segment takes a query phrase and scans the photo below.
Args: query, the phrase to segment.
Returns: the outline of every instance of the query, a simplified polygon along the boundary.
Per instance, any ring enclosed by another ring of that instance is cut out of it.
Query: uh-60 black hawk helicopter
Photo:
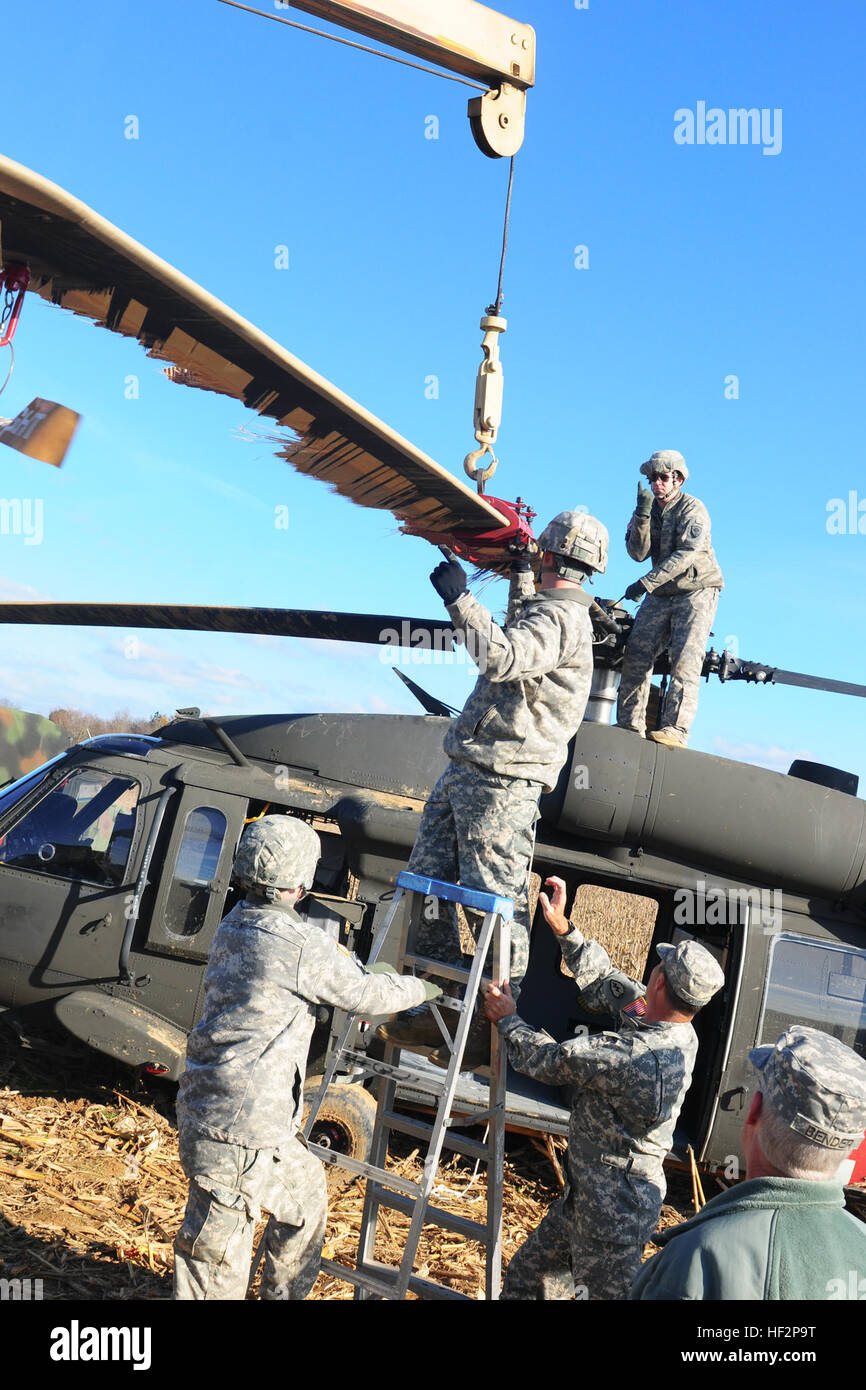
[[[126,1063],[177,1079],[202,1002],[205,962],[216,925],[237,898],[230,871],[243,825],[266,810],[303,817],[319,829],[325,851],[308,911],[364,959],[410,852],[425,799],[442,768],[447,707],[419,691],[428,714],[414,716],[282,714],[206,719],[189,710],[151,736],[112,733],[70,748],[0,791],[0,1007],[20,1013],[48,1009],[73,1036]],[[795,763],[787,775],[689,750],[666,748],[609,725],[623,643],[631,620],[622,608],[596,606],[596,674],[590,704],[556,788],[543,797],[533,870],[565,879],[570,899],[594,888],[642,900],[648,915],[646,969],[656,943],[689,932],[713,950],[725,968],[726,986],[696,1020],[701,1042],[695,1077],[680,1118],[674,1148],[713,1168],[735,1157],[750,1085],[747,1052],[795,1020],[818,1026],[862,1052],[866,1041],[866,806],[851,775],[819,765]],[[135,336],[177,381],[232,395],[296,433],[283,451],[293,466],[324,478],[359,503],[391,509],[407,527],[492,570],[504,564],[510,545],[532,543],[528,508],[475,494],[237,315],[62,191],[9,160],[0,160],[0,216],[4,262],[29,289],[116,332]],[[213,629],[449,647],[449,624],[402,616],[93,604],[0,604],[0,621]],[[535,929],[520,1013],[558,1038],[610,1022],[583,1010],[550,931]],[[346,1075],[323,1108],[319,1137],[360,1155],[369,1139],[372,1106],[362,1084]],[[564,1133],[568,1118],[561,1094],[511,1073],[508,1094],[508,1124],[530,1131]],[[710,652],[704,669],[726,679],[789,682],[863,696],[865,688],[805,677]],[[310,1062],[319,1073],[341,1022],[323,1013]],[[459,1099],[468,1114],[486,1107],[486,1083],[464,1075]],[[414,1082],[403,1100],[422,1107],[430,1097]]]

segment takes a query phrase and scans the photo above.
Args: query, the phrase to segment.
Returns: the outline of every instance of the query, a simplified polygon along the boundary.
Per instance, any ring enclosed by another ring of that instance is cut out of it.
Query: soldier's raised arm
[[[539,899],[546,921],[558,938],[565,964],[571,972],[583,999],[591,1010],[615,1014],[644,995],[645,986],[613,966],[606,950],[598,942],[587,940],[565,915],[565,885],[562,879],[553,876],[545,880],[545,886],[551,889],[550,894],[540,892]]]

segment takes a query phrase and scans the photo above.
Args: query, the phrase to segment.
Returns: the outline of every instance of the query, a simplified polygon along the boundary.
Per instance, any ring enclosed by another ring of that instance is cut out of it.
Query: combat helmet
[[[556,569],[560,578],[573,579],[578,578],[577,567],[602,573],[606,570],[609,539],[607,528],[598,520],[585,511],[563,511],[551,520],[538,538],[538,545],[541,552],[550,551],[556,558]]]
[[[675,450],[662,450],[654,452],[648,460],[641,464],[639,471],[650,480],[657,472],[677,471],[685,481],[689,476],[689,472],[682,454]]]
[[[259,818],[247,826],[242,834],[234,866],[234,877],[243,886],[270,901],[275,901],[280,890],[312,886],[321,850],[319,836],[304,822],[290,815],[268,815]]]

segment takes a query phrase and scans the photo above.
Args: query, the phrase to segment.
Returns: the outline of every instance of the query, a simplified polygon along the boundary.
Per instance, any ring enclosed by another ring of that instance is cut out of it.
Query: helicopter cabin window
[[[594,884],[582,884],[577,887],[569,913],[569,920],[587,938],[599,942],[607,951],[614,966],[635,980],[643,980],[659,907],[655,899]],[[571,974],[562,963],[562,973]]]
[[[61,781],[0,838],[0,863],[46,875],[105,885],[116,885],[124,882],[135,826],[140,787],[138,782],[93,769],[80,769]]]
[[[187,815],[166,902],[165,917],[165,929],[173,935],[189,937],[198,933],[204,924],[209,901],[216,875],[227,824],[225,814],[212,807],[202,806],[191,810]]]
[[[760,1043],[774,1043],[780,1034],[794,1022],[819,1029],[837,1038],[862,1056],[866,1056],[866,951],[847,946],[783,934],[774,940],[759,1035]]]

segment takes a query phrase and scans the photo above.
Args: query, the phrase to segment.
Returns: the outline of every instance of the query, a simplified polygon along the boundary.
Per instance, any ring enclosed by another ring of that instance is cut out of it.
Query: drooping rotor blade
[[[502,514],[446,470],[246,320],[58,186],[12,160],[0,157],[0,253],[3,265],[22,264],[30,268],[29,290],[118,334],[137,338],[151,356],[169,364],[167,375],[176,382],[228,395],[276,423],[287,433],[276,440],[279,453],[300,471],[318,477],[360,505],[387,510],[419,531],[448,534],[456,528],[502,527]]]
[[[719,653],[710,649],[704,662],[703,675],[718,674],[723,683],[728,680],[742,680],[758,684],[782,684],[849,695],[862,698],[866,697],[866,685],[812,676],[734,657],[728,652]]]
[[[0,602],[0,624],[15,624],[141,628],[172,630],[214,631],[307,638],[375,644],[387,647],[403,646],[446,652],[454,649],[453,629],[448,622],[393,615],[376,615],[272,608],[34,601],[30,602]]]
[[[459,712],[454,708],[432,695],[408,677],[396,667],[392,667],[393,671],[412,693],[428,714],[448,717]]]

